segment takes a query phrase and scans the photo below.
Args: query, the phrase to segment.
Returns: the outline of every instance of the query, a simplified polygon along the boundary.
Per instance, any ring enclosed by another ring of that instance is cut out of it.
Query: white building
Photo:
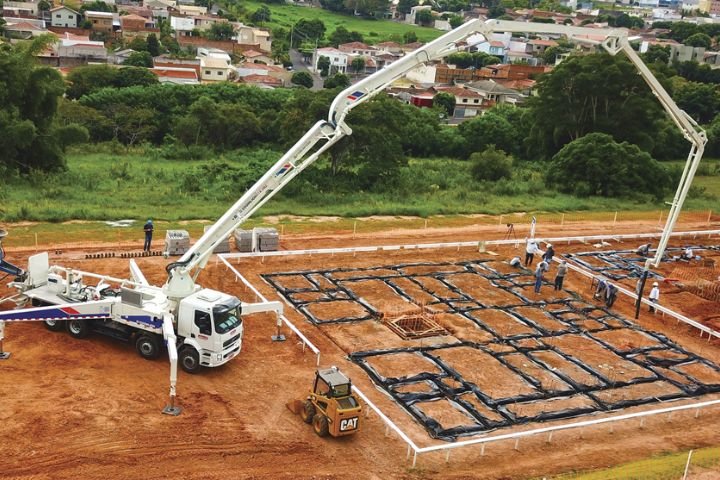
[[[176,31],[176,37],[186,36],[190,36],[195,28],[195,22],[193,18],[171,16],[170,21],[172,29]]]
[[[224,59],[211,57],[199,57],[201,70],[201,79],[204,81],[227,81],[232,70],[232,66]]]
[[[72,9],[65,6],[60,6],[50,10],[51,24],[54,27],[68,27],[77,28],[78,24],[79,13]]]
[[[313,71],[319,73],[318,64],[320,57],[327,57],[330,61],[330,69],[329,74],[331,75],[335,73],[346,73],[348,62],[348,55],[340,50],[330,47],[317,49],[316,50],[313,55]]]
[[[231,62],[231,57],[228,53],[221,49],[213,48],[199,47],[197,50],[197,58],[201,59],[204,58],[211,58],[223,60],[228,66]]]

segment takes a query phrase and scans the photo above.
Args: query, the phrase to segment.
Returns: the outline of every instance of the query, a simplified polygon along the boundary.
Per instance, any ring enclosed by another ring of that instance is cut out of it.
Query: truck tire
[[[55,320],[45,320],[43,323],[46,329],[56,332],[63,330],[64,327],[63,322]]]
[[[186,373],[194,374],[199,372],[200,368],[199,354],[195,348],[191,346],[186,346],[181,348],[178,355],[178,359],[181,367]]]
[[[326,416],[318,413],[313,418],[313,428],[315,432],[318,436],[323,437],[327,436],[329,432],[329,426],[328,421]]]
[[[70,320],[66,322],[67,324],[67,330],[72,337],[80,339],[86,338],[89,334],[90,330],[86,320]]]
[[[311,424],[316,413],[316,409],[310,400],[306,400],[303,405],[303,409],[300,414],[304,422],[308,424]]]
[[[140,356],[146,359],[151,360],[158,358],[161,352],[161,344],[157,335],[151,334],[142,334],[137,337],[135,344],[136,350]]]

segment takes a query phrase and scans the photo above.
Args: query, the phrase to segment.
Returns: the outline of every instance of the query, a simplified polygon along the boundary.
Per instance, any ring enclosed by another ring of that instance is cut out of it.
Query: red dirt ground
[[[178,403],[186,410],[177,418],[159,414],[166,401],[168,366],[167,361],[148,362],[138,357],[130,346],[103,337],[80,342],[66,335],[48,332],[39,324],[11,324],[6,330],[5,349],[14,355],[0,364],[0,431],[4,440],[0,476],[4,479],[122,479],[139,477],[152,479],[309,478],[423,479],[428,478],[529,478],[580,469],[601,468],[663,452],[718,444],[719,409],[704,410],[696,420],[691,412],[647,419],[642,430],[637,420],[580,431],[556,432],[550,445],[540,436],[522,440],[516,452],[512,440],[489,445],[482,457],[478,447],[453,451],[447,464],[444,452],[419,457],[416,469],[410,467],[403,442],[394,434],[386,435],[384,424],[371,414],[357,435],[339,439],[321,439],[284,407],[287,400],[301,397],[310,386],[316,357],[302,351],[293,335],[282,345],[269,340],[275,329],[272,317],[262,315],[247,317],[243,352],[227,365],[192,377],[181,372],[178,387]],[[259,281],[258,273],[340,266],[379,266],[410,260],[448,261],[478,257],[477,251],[466,249],[335,256],[320,256],[241,261],[239,269],[269,297],[276,297],[271,287]],[[402,410],[372,386],[364,372],[344,359],[345,353],[327,335],[303,320],[301,314],[289,310],[286,315],[322,350],[322,365],[339,365],[362,390],[422,446],[436,443]],[[297,236],[282,239],[284,249],[349,245],[468,240],[503,236],[504,229],[479,228],[444,231],[405,232],[361,238]],[[720,343],[703,339],[682,324],[643,312],[639,322],[645,328],[661,332],[685,348],[720,364]],[[85,246],[65,246],[61,255],[51,254],[51,262],[84,270],[127,277],[127,259],[84,260]],[[255,300],[222,265],[211,263],[200,278],[200,284],[232,293],[247,301]],[[691,309],[695,318],[703,319],[717,315],[717,305],[694,301],[698,297],[674,294],[663,286],[663,303],[679,310]],[[138,262],[151,283],[162,284],[165,278],[163,258],[140,258]],[[589,293],[589,280],[570,274],[565,285],[584,294]],[[615,231],[651,231],[656,222],[619,226]],[[630,318],[633,306],[622,297],[612,309]],[[24,266],[28,251],[10,251],[8,259]],[[590,250],[590,245],[555,246],[558,252]],[[594,225],[575,225],[562,231],[588,234]],[[497,249],[503,260],[521,250]],[[112,245],[93,245],[96,250],[111,251]],[[719,245],[717,237],[705,242]]]

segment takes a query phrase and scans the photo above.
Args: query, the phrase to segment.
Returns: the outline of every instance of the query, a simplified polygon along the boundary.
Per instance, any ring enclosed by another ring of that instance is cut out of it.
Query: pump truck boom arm
[[[498,32],[561,34],[573,39],[600,45],[613,55],[623,51],[638,70],[664,108],[692,145],[692,150],[672,208],[678,211],[671,214],[660,244],[664,249],[702,153],[706,139],[705,134],[689,116],[680,109],[630,46],[626,29],[596,29],[558,25],[495,20],[471,20],[342,91],[332,102],[327,121],[319,121],[230,208],[179,261],[167,266],[168,278],[164,291],[170,298],[181,298],[193,293],[195,280],[219,242],[226,238],[269,199],[343,137],[352,133],[345,119],[350,110],[379,93],[393,81],[417,67],[459,51],[459,42],[472,35],[482,35],[487,42],[491,33]],[[657,260],[663,254],[659,250]]]

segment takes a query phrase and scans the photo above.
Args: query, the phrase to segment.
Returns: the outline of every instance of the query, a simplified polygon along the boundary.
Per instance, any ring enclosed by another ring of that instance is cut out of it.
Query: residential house
[[[14,13],[12,14],[22,17],[32,17],[37,18],[40,11],[38,6],[38,2],[27,2],[19,1],[5,0],[3,3],[3,10],[7,10]]]
[[[671,64],[676,61],[679,62],[691,61],[702,62],[704,58],[705,51],[705,47],[694,47],[682,44],[671,45],[670,46],[670,56],[669,63]]]
[[[263,88],[277,88],[285,86],[283,80],[273,76],[268,75],[251,74],[242,77],[238,79],[238,82],[257,86]]]
[[[408,102],[420,108],[428,108],[433,107],[434,97],[437,93],[435,90],[430,89],[426,90],[421,90],[414,92],[406,92],[408,96]],[[399,95],[400,98],[404,98],[404,95]]]
[[[65,31],[59,38],[37,57],[43,64],[58,67],[71,67],[86,64],[90,62],[95,62],[106,63],[108,56],[104,43],[99,41],[91,41],[87,35],[76,35]]]
[[[364,56],[371,56],[377,53],[377,48],[369,46],[361,42],[349,42],[351,43],[342,44],[338,46],[338,50],[345,53]]]
[[[405,15],[405,23],[410,24],[416,24],[416,16],[418,11],[425,10],[432,11],[432,7],[429,5],[419,5],[412,7],[410,13]]]
[[[175,7],[180,14],[185,15],[191,16],[198,15],[203,15],[207,14],[207,7],[191,5],[178,5]]]
[[[199,47],[197,50],[197,58],[213,58],[223,60],[228,66],[231,62],[231,56],[225,51],[217,48]]]
[[[198,74],[196,70],[192,68],[164,67],[155,67],[149,70],[157,76],[160,83],[167,83],[189,85],[199,84]]]
[[[154,68],[189,68],[195,70],[199,79],[200,76],[200,59],[182,59],[172,58],[164,54],[153,59]]]
[[[176,32],[176,38],[188,36],[192,36],[192,34],[195,29],[195,22],[192,18],[184,17],[180,17],[174,15],[170,17],[171,28]]]
[[[200,61],[201,79],[203,81],[225,81],[229,80],[231,71],[234,69],[232,67],[224,58],[208,57],[199,57]]]
[[[268,55],[251,49],[242,52],[242,54],[248,62],[265,64],[266,65],[272,65],[274,62],[272,58]]]
[[[174,9],[176,2],[172,0],[145,0],[143,3],[144,7],[150,9],[154,18],[162,18],[167,19],[171,16],[169,10]]]
[[[97,32],[108,33],[106,34],[112,33],[114,29],[113,24],[114,24],[113,20],[115,15],[111,12],[87,11],[86,10],[85,15],[86,20],[90,22],[92,31]]]
[[[115,64],[119,65],[124,63],[135,51],[135,50],[127,48],[129,49],[124,49],[113,52],[112,54],[108,56],[108,63]]]
[[[406,53],[414,51],[420,48],[424,45],[422,42],[413,42],[401,46],[402,51]]]
[[[493,102],[496,104],[508,103],[515,104],[522,101],[522,95],[517,91],[506,87],[492,80],[480,80],[463,85],[467,88],[480,94],[485,100]]]
[[[547,72],[546,67],[542,66],[536,66],[521,64],[499,64],[495,65],[488,65],[479,70],[479,78],[490,78],[494,80],[500,79],[513,80],[527,79],[532,75],[537,75]]]
[[[506,61],[512,63],[523,63],[534,66],[539,64],[539,60],[532,55],[523,51],[516,51],[508,50],[506,53]]]
[[[434,89],[438,92],[448,93],[455,96],[456,105],[453,117],[456,119],[464,119],[474,117],[481,113],[481,110],[489,108],[489,104],[483,101],[483,97],[475,91],[459,87],[435,87]]]
[[[382,52],[384,53],[379,53],[372,57],[377,65],[376,69],[379,70],[393,63],[402,57],[402,55],[388,52]]]
[[[129,39],[139,36],[145,38],[152,32],[159,36],[160,31],[155,25],[153,21],[141,16],[133,14],[129,14],[120,17],[121,30],[124,38]]]
[[[382,42],[375,45],[376,49],[380,52],[385,52],[387,53],[401,55],[403,52],[401,45],[395,42],[389,41],[387,42]]]
[[[547,48],[553,47],[557,47],[558,43],[554,40],[542,39],[533,39],[528,41],[526,45],[526,53],[529,53],[535,56],[540,56],[545,52]]]
[[[65,27],[78,28],[78,23],[79,13],[71,8],[64,6],[60,6],[55,8],[50,9],[51,23],[52,27]]]
[[[120,13],[124,12],[127,14],[131,14],[140,16],[148,20],[152,21],[154,20],[153,13],[151,9],[145,6],[125,5],[118,9]]]
[[[329,74],[331,75],[335,73],[346,73],[348,64],[348,56],[346,53],[331,47],[326,47],[317,49],[316,49],[313,55],[312,63],[314,72],[319,72],[318,63],[320,57],[327,57],[330,61],[330,69]]]
[[[228,20],[224,18],[216,16],[200,15],[195,15],[191,17],[194,22],[195,28],[200,31],[205,31],[210,30],[211,26],[216,23],[224,22],[228,22]]]
[[[259,51],[268,53],[271,52],[272,48],[271,34],[267,31],[241,24],[237,24],[235,29],[237,42],[239,44],[247,46]]]
[[[35,24],[27,21],[15,21],[12,23],[6,20],[7,23],[4,25],[5,36],[11,39],[25,40],[48,33],[46,29],[37,27]]]

